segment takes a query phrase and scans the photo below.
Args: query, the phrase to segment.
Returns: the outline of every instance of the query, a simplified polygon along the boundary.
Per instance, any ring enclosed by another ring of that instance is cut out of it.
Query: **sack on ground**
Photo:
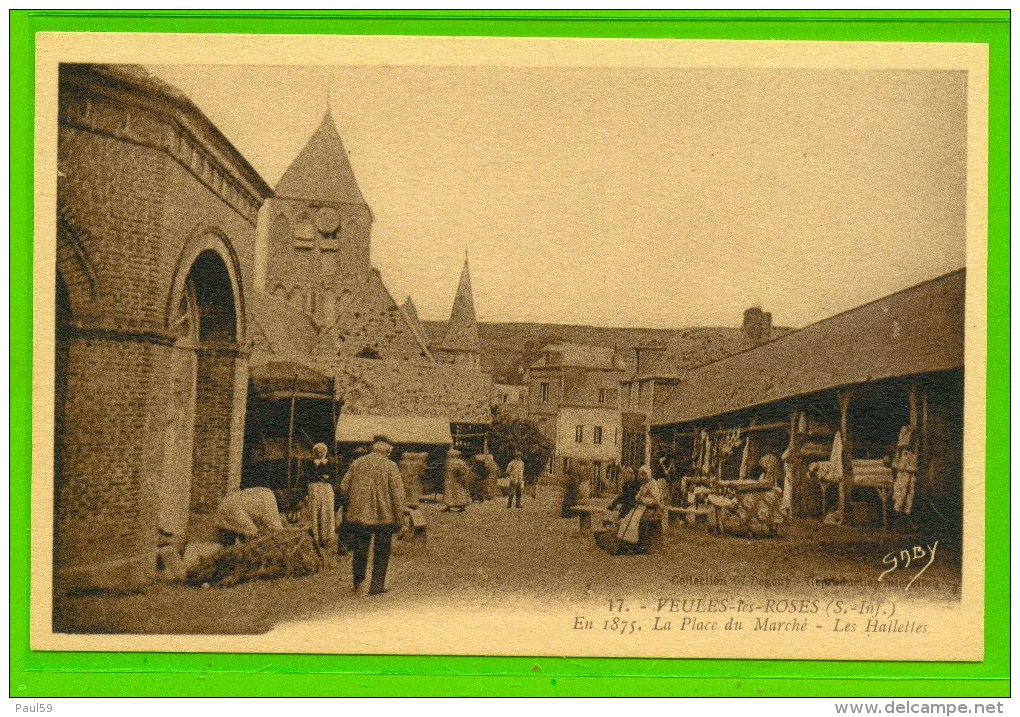
[[[323,567],[323,555],[307,529],[285,529],[261,534],[245,542],[238,543],[216,555],[202,559],[188,571],[187,582],[194,586],[201,586],[207,583],[211,586],[228,587],[248,580],[306,576],[317,572]]]

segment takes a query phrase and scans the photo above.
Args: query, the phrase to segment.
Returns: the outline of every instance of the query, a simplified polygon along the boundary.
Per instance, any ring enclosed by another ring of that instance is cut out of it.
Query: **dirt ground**
[[[390,566],[387,594],[373,597],[352,594],[351,557],[331,556],[324,571],[306,578],[251,582],[230,588],[198,589],[179,584],[159,583],[144,593],[129,595],[58,596],[55,600],[54,630],[67,633],[211,634],[258,634],[280,623],[365,609],[378,601],[422,606],[444,599],[491,605],[502,596],[556,602],[609,598],[641,592],[647,595],[670,595],[693,585],[710,585],[721,591],[763,587],[859,596],[869,592],[895,591],[899,599],[958,601],[960,586],[960,548],[949,537],[870,528],[827,526],[816,520],[794,520],[782,528],[777,539],[754,539],[713,535],[704,525],[675,527],[654,555],[611,556],[598,549],[590,536],[581,536],[577,520],[559,518],[560,491],[554,487],[541,486],[537,499],[525,499],[524,508],[508,510],[503,500],[471,505],[465,513],[442,513],[436,505],[427,504],[428,542],[425,548],[396,547]],[[878,583],[879,576],[890,564],[882,561],[890,552],[933,543],[938,538],[936,559],[907,592],[903,586],[920,568],[899,569]]]

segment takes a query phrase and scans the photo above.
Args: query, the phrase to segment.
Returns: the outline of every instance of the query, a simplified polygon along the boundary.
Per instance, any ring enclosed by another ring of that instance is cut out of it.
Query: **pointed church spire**
[[[465,252],[465,260],[450,319],[441,346],[442,350],[480,353],[480,345],[467,257]]]
[[[318,128],[276,185],[274,192],[277,197],[334,204],[366,204],[358,186],[327,101],[326,112]]]

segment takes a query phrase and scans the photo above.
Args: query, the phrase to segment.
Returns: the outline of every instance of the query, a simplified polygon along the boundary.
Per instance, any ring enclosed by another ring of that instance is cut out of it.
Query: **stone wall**
[[[446,417],[454,423],[488,423],[492,420],[489,405],[490,379],[486,374],[453,365],[404,361],[359,359],[334,361],[329,367],[329,372],[336,376],[337,395],[344,400],[344,412],[368,415],[401,415]]]
[[[407,319],[393,300],[383,283],[378,271],[373,271],[349,288],[349,297],[340,308],[333,324],[320,334],[314,349],[316,359],[324,361],[344,360],[373,355],[383,359],[432,364],[426,348],[421,343]]]

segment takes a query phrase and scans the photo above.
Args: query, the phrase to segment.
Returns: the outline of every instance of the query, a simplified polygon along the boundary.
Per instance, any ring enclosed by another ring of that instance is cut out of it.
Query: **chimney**
[[[656,344],[649,345],[634,346],[635,360],[635,374],[639,375],[643,374],[652,367],[660,354],[665,351],[666,347]]]
[[[745,335],[752,343],[757,344],[770,340],[772,329],[772,316],[770,312],[765,312],[759,307],[753,307],[745,310],[743,316],[743,324],[742,329]]]

